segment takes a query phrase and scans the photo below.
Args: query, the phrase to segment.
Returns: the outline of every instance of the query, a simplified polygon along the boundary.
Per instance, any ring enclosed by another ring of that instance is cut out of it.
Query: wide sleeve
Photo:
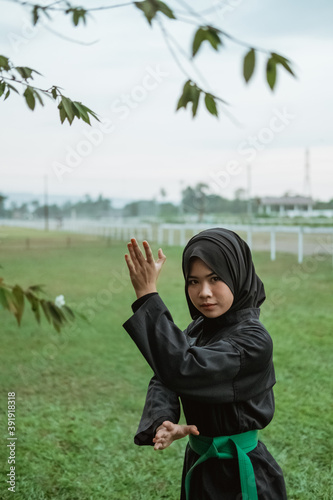
[[[221,340],[206,346],[200,347],[190,344],[187,337],[174,323],[170,313],[158,294],[148,299],[123,326],[129,334],[151,367],[158,379],[169,389],[179,395],[188,397],[205,402],[221,403],[235,401],[234,381],[239,372],[241,364],[241,357],[239,352],[230,342]]]
[[[180,405],[178,396],[172,391],[165,386],[154,376],[151,380],[148,387],[145,403],[139,426],[135,435],[134,440],[135,444],[142,446],[145,445],[152,445],[154,444],[152,440],[155,436],[156,430],[166,419],[177,424],[180,417]]]

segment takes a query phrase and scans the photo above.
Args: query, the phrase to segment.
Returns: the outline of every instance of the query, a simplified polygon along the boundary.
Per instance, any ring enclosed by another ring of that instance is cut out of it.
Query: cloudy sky
[[[0,102],[1,121],[0,192],[43,193],[43,176],[47,175],[50,194],[82,196],[87,193],[96,197],[99,193],[116,200],[157,198],[163,186],[169,200],[178,201],[182,187],[202,182],[209,184],[211,191],[232,198],[236,189],[248,187],[248,170],[251,170],[251,195],[282,195],[287,191],[300,194],[312,194],[316,199],[333,199],[332,74],[333,35],[332,28],[333,5],[331,0],[318,0],[315,5],[308,0],[218,0],[190,2],[200,10],[207,10],[202,23],[213,24],[252,46],[277,52],[289,58],[297,75],[296,80],[283,69],[279,71],[275,93],[271,92],[264,78],[265,56],[259,55],[253,80],[247,86],[242,79],[242,59],[248,49],[225,39],[219,54],[203,45],[197,57],[195,70],[180,53],[179,59],[184,71],[204,87],[228,101],[230,106],[220,108],[220,119],[210,116],[201,103],[195,120],[187,110],[174,111],[186,77],[172,57],[157,24],[150,27],[140,11],[132,6],[93,12],[86,27],[75,28],[61,13],[55,13],[52,22],[46,21],[32,29],[30,11],[8,1],[1,1],[0,39],[1,53],[18,65],[33,67],[44,75],[35,79],[35,85],[45,89],[54,84],[61,86],[65,95],[87,105],[99,115],[102,123],[92,120],[92,128],[80,121],[61,125],[56,107],[51,100],[31,113],[22,98],[15,96]],[[190,52],[195,26],[189,23],[170,22],[162,17],[165,27],[186,53]],[[186,3],[174,0],[167,3],[185,18]],[[104,6],[119,2],[98,0],[82,3],[86,6]],[[310,187],[304,183],[307,148],[310,168]]]

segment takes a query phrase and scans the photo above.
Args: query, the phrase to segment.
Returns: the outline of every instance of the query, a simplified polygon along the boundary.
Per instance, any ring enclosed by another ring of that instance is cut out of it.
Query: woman
[[[274,414],[274,398],[272,388],[275,383],[271,338],[259,319],[259,307],[265,299],[264,285],[255,272],[249,247],[237,234],[225,229],[217,228],[204,231],[193,237],[184,248],[182,266],[185,279],[185,292],[189,310],[193,320],[183,333],[174,323],[170,313],[157,293],[156,284],[157,278],[166,258],[160,248],[155,262],[148,243],[143,241],[146,259],[134,238],[128,245],[129,253],[125,257],[137,298],[132,307],[135,314],[123,325],[153,370],[154,376],[149,384],[145,407],[135,439],[137,445],[155,445],[155,449],[167,448],[173,440],[189,435],[189,442],[186,448],[181,489],[181,500],[283,500],[287,498],[282,471],[261,441],[257,437],[257,431],[267,426]],[[177,426],[180,414],[179,397],[188,425]]]

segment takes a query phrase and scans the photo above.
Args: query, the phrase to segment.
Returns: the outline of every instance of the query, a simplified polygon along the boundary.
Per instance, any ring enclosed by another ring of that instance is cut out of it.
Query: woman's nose
[[[203,283],[200,289],[199,294],[202,297],[208,297],[212,295],[211,289],[208,283]]]

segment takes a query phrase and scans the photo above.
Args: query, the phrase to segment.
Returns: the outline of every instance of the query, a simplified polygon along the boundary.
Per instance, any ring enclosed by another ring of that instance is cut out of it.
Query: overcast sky
[[[287,191],[299,194],[309,194],[309,187],[305,187],[305,150],[309,149],[310,193],[317,199],[333,199],[332,83],[333,33],[332,27],[333,7],[331,0],[318,0],[315,4],[307,0],[228,0],[208,2],[200,1],[190,3],[201,9],[213,8],[205,17],[206,22],[217,26],[249,44],[277,52],[291,59],[298,78],[294,79],[283,68],[279,72],[275,93],[271,92],[264,78],[265,57],[259,55],[253,80],[247,86],[242,79],[242,59],[247,49],[227,40],[219,54],[203,46],[195,61],[204,81],[180,55],[185,71],[201,84],[229,102],[228,113],[221,107],[219,120],[208,114],[201,103],[197,118],[193,120],[189,111],[174,111],[186,78],[171,56],[157,25],[150,27],[140,11],[132,6],[96,12],[90,18],[86,27],[74,28],[62,14],[54,14],[54,21],[32,28],[30,11],[6,1],[1,1],[0,40],[1,52],[18,65],[33,67],[45,76],[35,78],[35,85],[47,89],[53,84],[61,86],[64,94],[87,105],[99,115],[101,123],[92,120],[92,128],[80,121],[61,125],[56,107],[51,101],[31,112],[21,98],[14,96],[0,103],[1,123],[0,192],[31,192],[37,195],[43,191],[43,177],[47,174],[50,194],[97,196],[101,193],[113,199],[150,199],[158,196],[161,188],[165,189],[169,200],[178,201],[182,187],[202,182],[209,184],[212,191],[226,197],[232,197],[236,189],[248,187],[247,171],[251,169],[251,195],[283,195]],[[185,51],[189,53],[194,31],[194,25],[169,22],[165,19],[164,25],[180,43]],[[85,6],[113,5],[111,1],[85,2]],[[166,2],[180,12],[185,10],[181,1]],[[54,31],[86,44],[73,43],[57,36]]]

